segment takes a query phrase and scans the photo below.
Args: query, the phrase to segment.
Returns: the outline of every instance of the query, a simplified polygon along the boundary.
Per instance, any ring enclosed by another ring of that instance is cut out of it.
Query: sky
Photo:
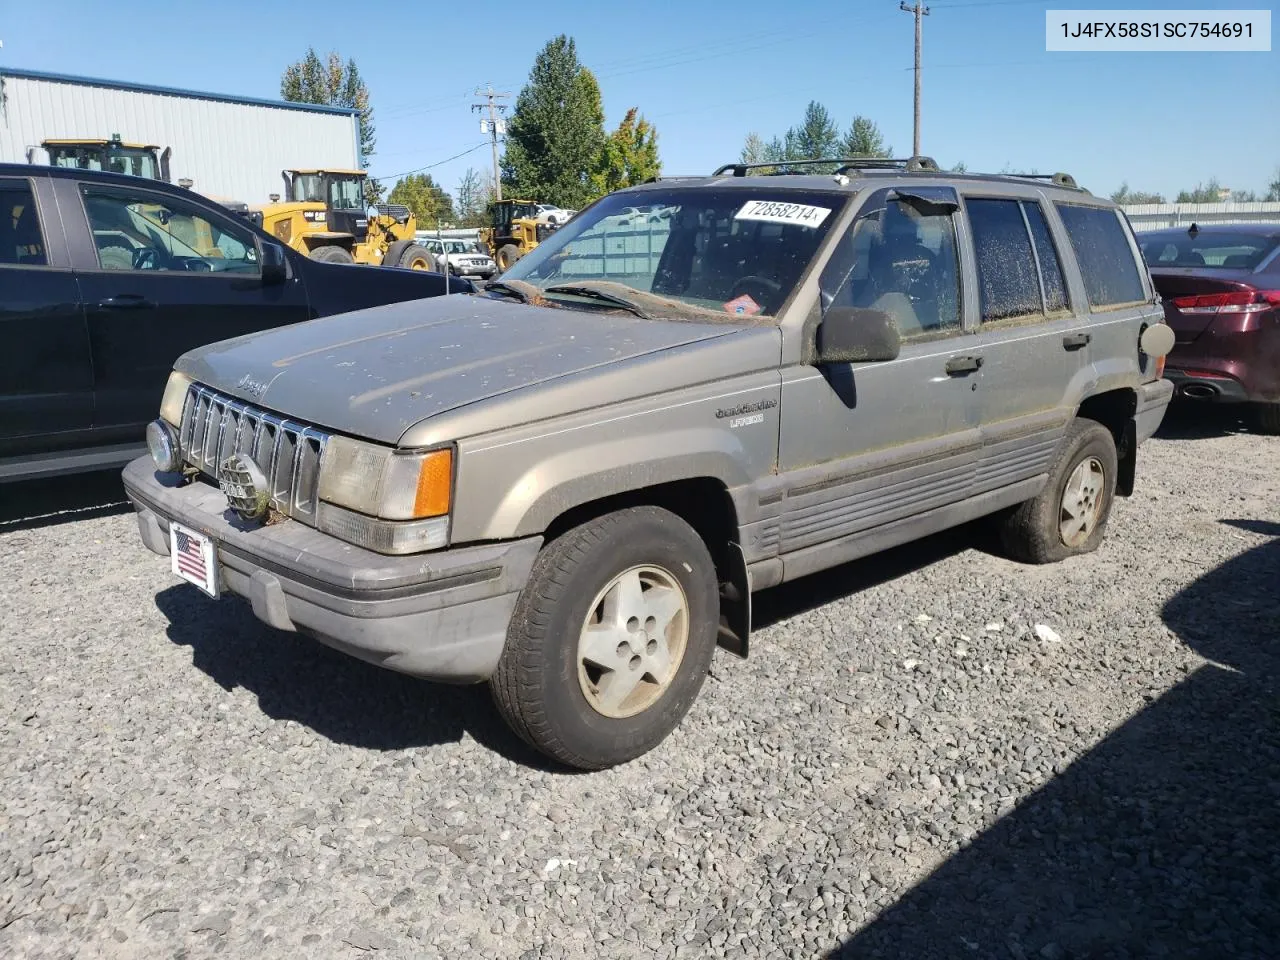
[[[799,123],[809,100],[823,102],[843,130],[857,113],[875,120],[898,157],[912,153],[913,18],[893,0],[682,2],[666,14],[658,4],[553,2],[486,4],[341,3],[330,0],[150,4],[125,17],[121,5],[89,0],[36,4],[23,0],[0,0],[0,65],[257,97],[277,98],[282,70],[312,47],[355,59],[370,91],[378,143],[370,171],[382,179],[424,168],[452,192],[468,166],[487,171],[492,157],[472,104],[477,86],[517,95],[541,46],[562,32],[576,39],[580,59],[599,79],[609,128],[633,105],[656,126],[665,174],[702,174],[737,159],[749,131],[768,139]],[[970,171],[1067,171],[1094,194],[1108,194],[1121,185],[1172,196],[1213,177],[1226,187],[1264,192],[1280,167],[1280,46],[1269,52],[1046,53],[1044,11],[1073,5],[1033,0],[933,0],[923,23],[922,152],[948,167],[962,160]],[[457,15],[502,9],[501,22],[493,27]],[[1187,9],[1241,9],[1250,5],[1200,1]],[[1128,3],[1116,9],[1169,8]]]

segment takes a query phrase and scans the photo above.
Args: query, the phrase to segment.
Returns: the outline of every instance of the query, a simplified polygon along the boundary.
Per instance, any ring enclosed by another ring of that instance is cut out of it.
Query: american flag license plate
[[[171,569],[180,578],[195,585],[211,597],[217,598],[219,589],[216,551],[212,540],[206,536],[171,522],[170,527]]]

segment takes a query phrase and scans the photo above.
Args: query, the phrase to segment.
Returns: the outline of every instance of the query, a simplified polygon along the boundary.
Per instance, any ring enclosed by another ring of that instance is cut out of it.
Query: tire
[[[134,253],[130,248],[118,245],[110,245],[99,248],[98,253],[100,266],[104,270],[132,270]]]
[[[520,251],[517,245],[513,244],[507,244],[499,248],[495,257],[500,273],[508,269],[521,257]]]
[[[398,240],[390,242],[380,264],[386,266],[398,266],[405,250],[412,245],[414,245],[414,241],[410,240]]]
[[[1060,452],[1049,474],[1049,481],[1037,496],[1023,503],[1002,521],[1000,533],[1004,548],[1013,559],[1035,564],[1054,562],[1095,550],[1102,541],[1114,498],[1117,476],[1117,458],[1114,437],[1106,427],[1092,419],[1076,418],[1069,427]],[[1063,509],[1069,503],[1073,509]]]
[[[1257,422],[1261,433],[1268,435],[1280,435],[1280,403],[1263,403],[1257,405]]]
[[[351,264],[355,263],[353,255],[343,247],[335,245],[324,245],[315,248],[308,253],[310,258],[322,262]]]
[[[718,587],[714,564],[704,542],[684,520],[663,509],[644,505],[608,514],[572,529],[544,547],[517,602],[502,656],[489,684],[497,709],[515,732],[537,750],[563,764],[585,770],[597,770],[625,763],[653,749],[681,722],[702,687],[714,653],[719,621]],[[618,666],[602,670],[584,643],[592,619],[612,606],[616,608],[617,625],[598,624],[597,657]],[[665,631],[653,621],[675,607]],[[656,682],[661,670],[667,683]],[[631,693],[621,700],[619,690]]]
[[[403,268],[426,271],[438,272],[437,262],[431,253],[420,244],[410,243],[403,251],[396,265]]]

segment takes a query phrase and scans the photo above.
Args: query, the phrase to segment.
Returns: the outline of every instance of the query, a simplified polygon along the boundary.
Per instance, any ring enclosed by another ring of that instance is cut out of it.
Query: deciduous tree
[[[455,218],[452,199],[426,172],[406,176],[397,181],[391,191],[388,200],[393,203],[400,203],[409,207],[421,229],[430,229],[435,227],[438,220],[444,223],[452,223]]]
[[[598,196],[629,186],[647,182],[660,175],[661,166],[657,146],[657,135],[651,124],[638,114],[638,108],[629,109],[617,129],[605,139],[592,178],[593,193]]]

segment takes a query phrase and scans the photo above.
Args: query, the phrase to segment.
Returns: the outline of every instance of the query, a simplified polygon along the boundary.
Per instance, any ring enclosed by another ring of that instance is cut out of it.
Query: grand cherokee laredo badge
[[[232,509],[245,520],[260,519],[267,515],[270,499],[268,482],[260,467],[247,455],[235,454],[223,461],[218,472],[219,487],[226,496]]]

